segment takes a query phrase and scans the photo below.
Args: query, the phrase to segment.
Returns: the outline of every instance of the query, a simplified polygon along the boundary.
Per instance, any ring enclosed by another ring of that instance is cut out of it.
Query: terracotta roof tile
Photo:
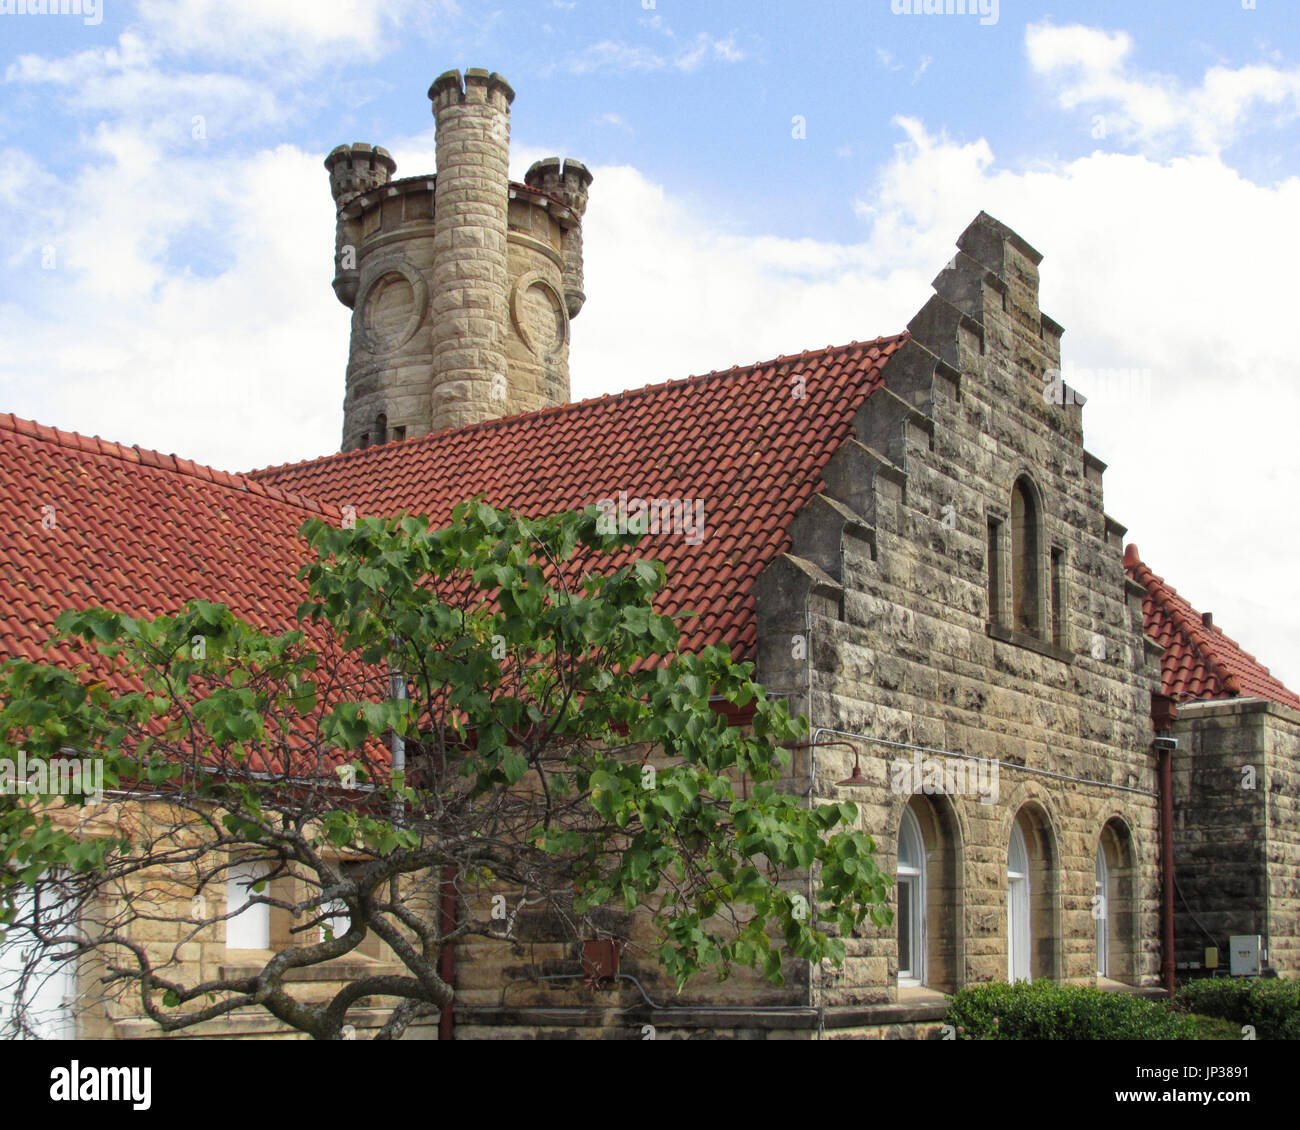
[[[1244,697],[1258,697],[1300,710],[1300,697],[1288,689],[1263,666],[1218,627],[1207,627],[1200,613],[1142,561],[1136,545],[1126,547],[1124,562],[1128,575],[1147,589],[1143,602],[1145,633],[1164,649],[1162,661],[1162,692],[1177,701]]]
[[[63,610],[97,604],[135,615],[172,613],[193,597],[222,602],[257,626],[281,632],[293,626],[295,609],[303,594],[296,582],[285,583],[308,557],[297,531],[310,515],[341,519],[339,510],[184,460],[48,428],[0,413],[0,500],[7,517],[0,534],[0,594],[6,611],[0,629],[0,657],[42,658],[55,619]]]
[[[752,585],[769,561],[790,547],[786,530],[794,515],[820,487],[823,465],[850,435],[854,413],[881,382],[883,365],[907,338],[902,334],[698,376],[371,448],[249,473],[250,478],[369,514],[425,513],[436,523],[446,522],[455,504],[482,492],[490,503],[534,515],[590,505],[620,496],[703,501],[705,537],[690,545],[681,532],[648,534],[637,553],[663,561],[669,577],[663,608],[696,608],[702,615],[683,624],[683,647],[692,651],[710,642],[726,642],[738,654],[749,654],[756,640]],[[806,396],[792,397],[789,363],[796,360],[806,380]]]

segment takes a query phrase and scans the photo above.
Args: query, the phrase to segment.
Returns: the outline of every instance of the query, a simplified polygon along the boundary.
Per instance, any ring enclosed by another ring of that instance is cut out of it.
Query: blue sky
[[[1293,263],[1300,259],[1300,7],[1291,0],[1155,0],[1061,5],[999,0],[996,23],[971,15],[894,14],[902,0],[832,0],[815,3],[533,0],[498,5],[406,0],[269,4],[263,0],[106,0],[79,16],[18,14],[19,0],[0,0],[0,260],[0,410],[237,469],[308,457],[337,447],[349,317],[330,292],[334,222],[322,156],[337,143],[364,140],[393,150],[401,177],[434,169],[428,83],[448,67],[489,66],[513,82],[513,170],[551,153],[580,158],[597,173],[586,228],[588,304],[573,328],[573,392],[580,397],[901,329],[924,302],[961,229],[985,208],[1043,251],[1042,307],[1066,327],[1065,355],[1089,401],[1084,417],[1088,447],[1108,462],[1107,504],[1154,567],[1287,680],[1300,687],[1300,601],[1280,610],[1272,594],[1292,590],[1299,547]],[[1106,383],[1099,370],[1137,375],[1129,387]]]

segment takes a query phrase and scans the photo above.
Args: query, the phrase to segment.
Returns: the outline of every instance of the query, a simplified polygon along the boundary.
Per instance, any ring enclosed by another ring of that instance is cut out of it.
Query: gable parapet
[[[915,338],[911,338],[888,360],[884,373],[885,386],[888,390],[927,416],[935,415],[940,406],[948,402],[959,402],[961,393],[961,375],[959,370],[945,362],[935,353]],[[859,415],[871,404],[874,395],[864,405]]]
[[[886,456],[855,439],[850,439],[844,443],[828,461],[823,471],[827,495],[844,505],[872,528],[894,531],[898,528],[898,508],[904,503],[906,495],[907,472]]]
[[[848,507],[824,493],[819,493],[798,513],[789,528],[794,554],[814,564],[837,583],[843,581],[843,543],[846,535],[857,537],[868,542],[873,559],[875,554],[875,529]]]
[[[814,562],[790,552],[774,558],[756,578],[753,588],[757,628],[755,655],[758,679],[773,692],[787,694],[792,714],[807,713],[810,670],[811,638],[815,621],[840,620],[844,594],[844,588]]]
[[[1007,285],[1000,277],[963,251],[959,251],[931,283],[935,293],[965,314],[982,323],[987,287],[1003,297],[1007,292]]]
[[[961,372],[968,367],[962,364],[962,345],[975,357],[982,356],[985,351],[985,325],[939,294],[934,294],[909,323],[907,327],[912,339],[932,353],[953,370]]]
[[[934,418],[910,404],[887,386],[875,391],[863,405],[854,418],[854,431],[858,439],[870,448],[881,451],[896,465],[905,467],[907,452],[913,446],[931,447],[934,433]]]

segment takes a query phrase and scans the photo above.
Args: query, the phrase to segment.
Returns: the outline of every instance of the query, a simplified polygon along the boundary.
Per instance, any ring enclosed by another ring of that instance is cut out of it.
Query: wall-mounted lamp
[[[851,741],[837,741],[812,742],[787,745],[786,748],[793,750],[839,746],[851,748],[854,753],[854,766],[852,775],[835,783],[837,787],[858,787],[871,785],[873,783],[861,774],[859,763],[859,754],[857,745]]]

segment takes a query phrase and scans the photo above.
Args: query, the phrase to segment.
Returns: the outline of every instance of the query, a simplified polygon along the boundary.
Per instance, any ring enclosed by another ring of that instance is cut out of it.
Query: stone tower
[[[569,325],[584,303],[581,224],[592,176],[580,162],[550,157],[531,166],[522,185],[508,178],[511,86],[498,74],[473,69],[443,73],[429,89],[436,130],[436,174],[392,180],[396,164],[384,149],[360,143],[334,148],[325,161],[337,210],[334,290],[340,301],[354,310],[346,384],[342,449],[346,451],[563,403],[569,399]]]

